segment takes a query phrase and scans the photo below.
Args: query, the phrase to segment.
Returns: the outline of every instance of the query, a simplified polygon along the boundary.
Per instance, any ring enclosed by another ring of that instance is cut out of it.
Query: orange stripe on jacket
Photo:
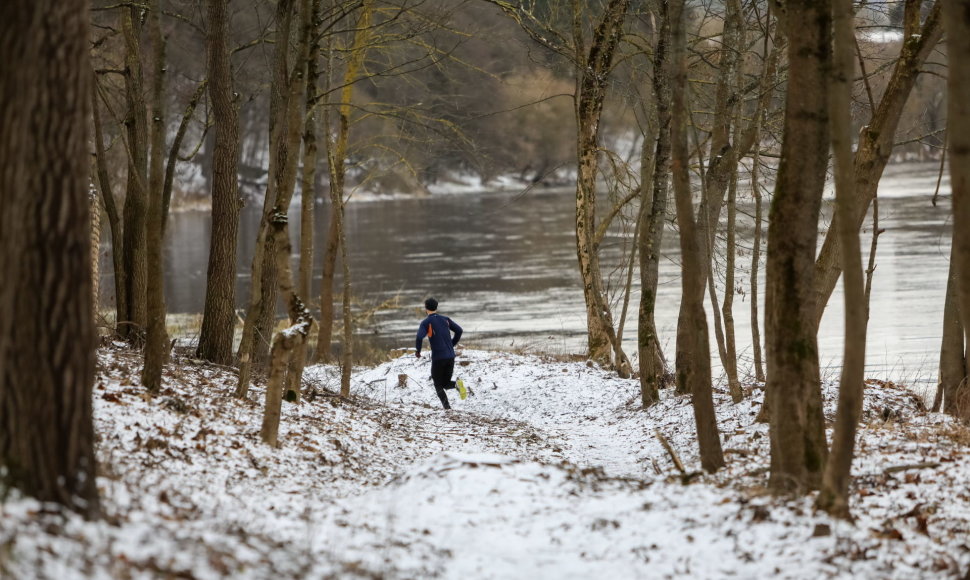
[[[431,324],[429,322],[427,333],[428,338],[430,339],[433,335],[433,329]]]

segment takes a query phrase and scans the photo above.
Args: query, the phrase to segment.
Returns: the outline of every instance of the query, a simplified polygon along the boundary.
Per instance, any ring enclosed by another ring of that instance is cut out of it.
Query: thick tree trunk
[[[241,207],[238,191],[238,168],[240,152],[238,112],[234,103],[229,48],[229,31],[228,0],[207,0],[209,30],[207,36],[207,60],[210,100],[212,104],[214,141],[212,187],[212,225],[207,275],[206,294],[201,331],[196,356],[223,365],[231,364],[235,319],[235,290],[238,234]]]
[[[168,339],[166,325],[166,310],[164,296],[163,240],[164,218],[164,182],[165,136],[166,127],[163,100],[165,61],[165,42],[161,33],[159,0],[151,0],[149,4],[149,34],[152,46],[153,73],[152,78],[151,127],[148,201],[146,223],[146,255],[148,282],[146,293],[147,332],[143,368],[141,377],[143,386],[153,393],[160,392],[162,369],[168,357]]]
[[[802,493],[818,488],[827,457],[820,389],[820,378],[813,294],[814,262],[818,220],[828,158],[829,136],[827,94],[831,38],[831,18],[828,2],[800,0],[786,3],[785,23],[788,27],[789,80],[781,158],[774,198],[770,209],[767,256],[766,319],[768,369],[766,398],[770,409],[771,472],[769,484],[774,491]]]
[[[886,89],[870,122],[860,134],[854,158],[856,212],[852,219],[853,228],[860,229],[870,205],[875,197],[880,179],[891,154],[898,124],[909,96],[916,83],[920,70],[941,38],[943,30],[940,15],[942,1],[934,4],[920,29],[919,15],[923,2],[919,0],[905,0],[907,15],[902,50]],[[837,233],[839,225],[833,220],[819,253],[815,265],[815,321],[818,326],[841,272],[841,245]]]
[[[686,125],[687,113],[686,103],[687,75],[684,0],[673,0],[670,4],[670,12],[672,33],[671,52],[672,73],[671,78],[672,112],[671,123],[672,171],[682,254],[684,337],[678,336],[678,343],[682,341],[695,356],[689,361],[677,360],[677,380],[692,397],[702,467],[711,473],[723,467],[724,461],[716,420],[712,391],[708,331],[703,303],[705,283],[704,266],[692,201],[689,175]]]
[[[852,0],[833,0],[834,40],[834,54],[829,98],[836,192],[836,214],[845,217],[840,223],[839,237],[843,250],[845,321],[844,354],[836,421],[832,441],[832,450],[824,472],[822,486],[816,505],[836,517],[849,518],[849,487],[856,432],[862,409],[867,319],[859,231],[853,227],[850,218],[855,212],[855,198],[853,190],[852,131],[850,111],[854,71],[854,38]]]
[[[953,202],[953,239],[951,258],[956,276],[956,302],[964,332],[964,344],[970,344],[970,266],[970,6],[965,2],[944,2],[947,31],[947,47],[949,59],[948,84],[948,146]],[[965,379],[953,392],[952,403],[956,415],[965,419],[970,417],[970,386]]]
[[[655,145],[645,139],[643,158],[641,162],[641,182],[644,193],[641,200],[641,224],[639,239],[641,297],[638,315],[638,353],[640,364],[641,401],[644,408],[658,402],[666,371],[656,327],[655,315],[659,273],[660,252],[668,199],[668,178],[670,167],[670,67],[668,55],[671,31],[667,3],[660,3],[658,17],[658,35],[654,55],[653,89],[656,105],[657,130]],[[651,155],[648,149],[652,144],[654,150]]]
[[[43,502],[57,502],[92,518],[99,514],[91,396],[95,370],[88,188],[88,121],[91,77],[88,56],[89,4],[83,0],[8,0],[0,4],[0,52],[6,60],[0,79],[0,185],[5,206],[0,215],[0,364],[0,461],[3,485],[13,486]]]

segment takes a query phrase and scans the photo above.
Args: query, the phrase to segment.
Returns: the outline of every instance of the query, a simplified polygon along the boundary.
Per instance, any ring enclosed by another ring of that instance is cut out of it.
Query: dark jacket
[[[431,348],[431,356],[432,360],[455,358],[454,346],[458,344],[462,334],[462,328],[455,322],[448,317],[433,313],[421,322],[416,336],[416,353],[420,354],[424,337],[428,338]],[[450,336],[454,331],[454,337]]]

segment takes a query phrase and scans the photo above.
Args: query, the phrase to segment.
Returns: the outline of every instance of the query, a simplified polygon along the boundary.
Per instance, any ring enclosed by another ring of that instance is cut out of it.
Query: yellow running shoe
[[[462,379],[457,379],[456,386],[458,390],[460,399],[465,400],[467,396],[467,391],[465,387]]]

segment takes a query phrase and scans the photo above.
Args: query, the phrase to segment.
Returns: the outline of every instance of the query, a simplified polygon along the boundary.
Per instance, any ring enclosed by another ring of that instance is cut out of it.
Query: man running
[[[427,316],[420,324],[416,338],[416,357],[421,359],[421,351],[424,337],[428,338],[431,349],[431,375],[437,395],[442,403],[444,409],[451,409],[445,389],[457,389],[461,400],[466,399],[467,393],[462,380],[455,382],[451,380],[454,371],[455,355],[454,347],[458,344],[462,334],[462,328],[455,322],[448,317],[437,314],[438,302],[434,297],[427,299],[424,304]]]

